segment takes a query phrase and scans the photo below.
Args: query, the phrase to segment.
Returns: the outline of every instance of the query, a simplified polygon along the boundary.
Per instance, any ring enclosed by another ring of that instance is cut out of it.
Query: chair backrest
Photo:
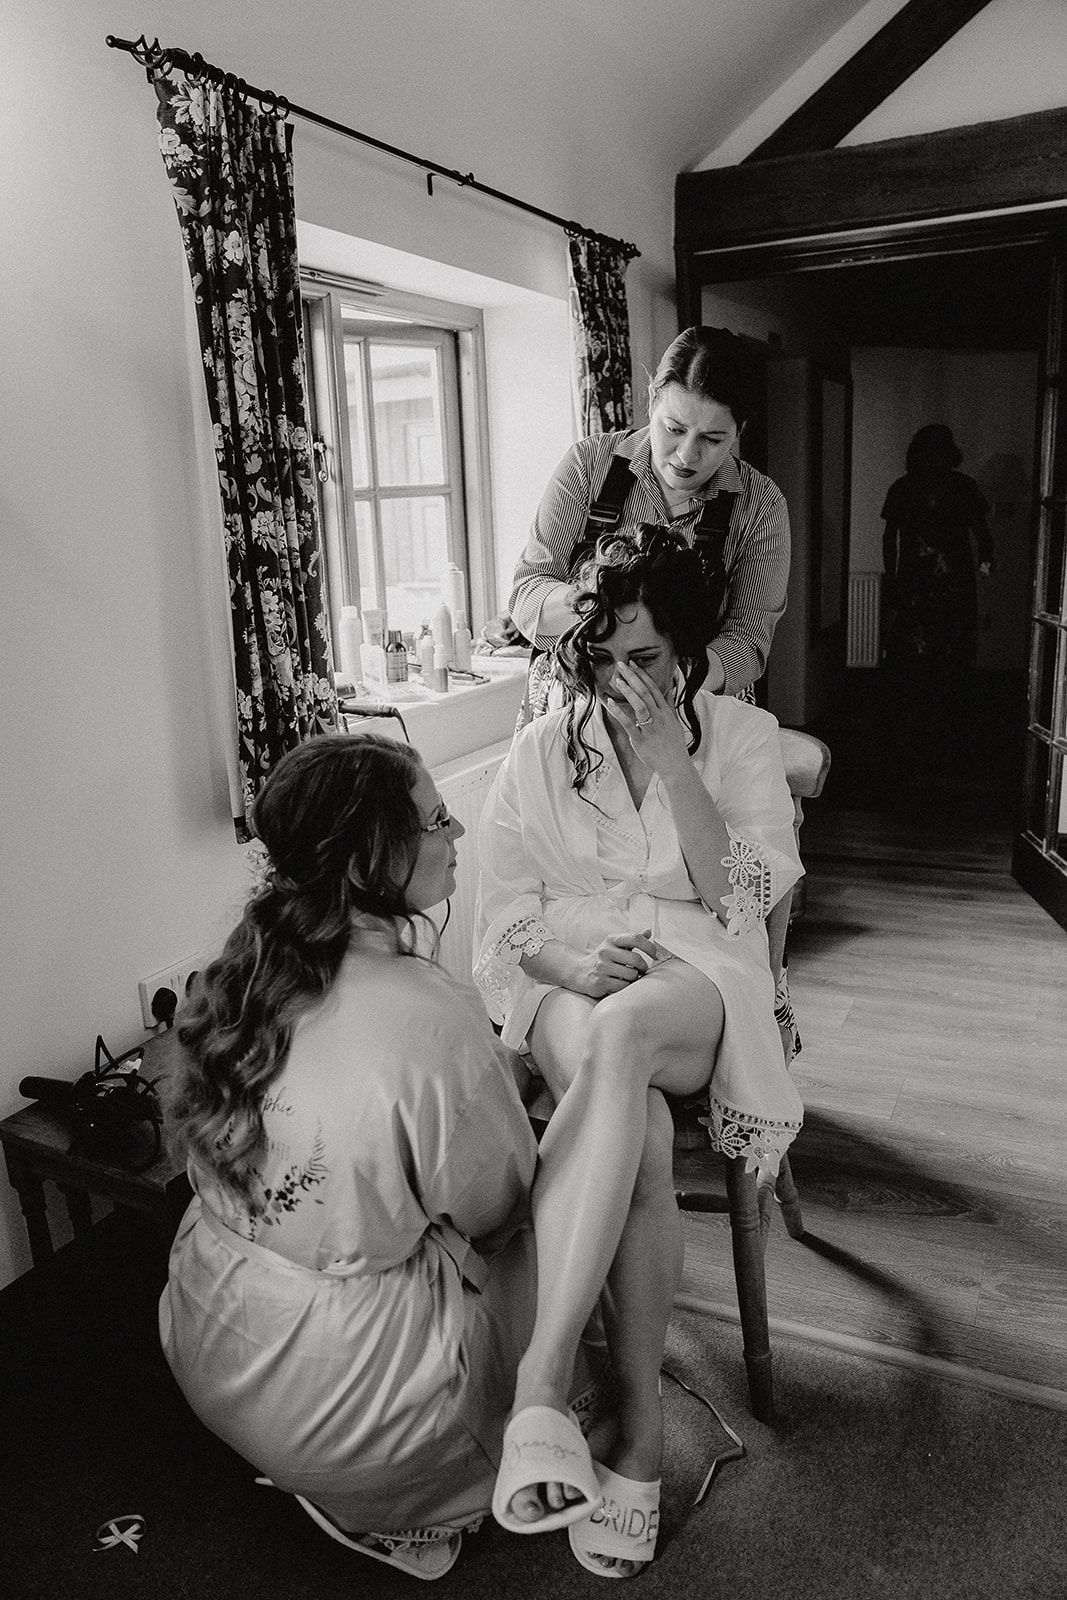
[[[790,791],[793,795],[804,799],[815,798],[821,793],[829,770],[831,757],[829,748],[823,741],[810,734],[786,727],[780,727],[779,734],[782,756]]]

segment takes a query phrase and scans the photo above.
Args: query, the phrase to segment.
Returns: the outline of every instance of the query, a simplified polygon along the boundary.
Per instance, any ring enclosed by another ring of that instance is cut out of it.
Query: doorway
[[[807,726],[834,749],[834,777],[823,802],[902,816],[916,826],[952,823],[987,829],[1008,845],[1020,819],[1029,644],[1041,352],[1045,341],[1050,262],[1047,247],[1031,243],[817,266],[703,285],[701,318],[773,344],[776,357],[769,370],[768,469],[786,490],[795,537],[789,609],[779,628],[772,657],[768,703],[782,721]],[[889,486],[904,473],[907,446],[919,428],[932,423],[948,425],[963,456],[959,470],[978,486],[994,560],[990,575],[977,574],[982,551],[971,534],[975,605],[965,671],[955,671],[940,704],[929,681],[892,670],[893,598],[882,585],[882,509]],[[844,533],[834,528],[826,497],[827,414],[836,417],[846,382],[851,396],[845,456],[850,467]],[[920,775],[918,750],[928,758]]]

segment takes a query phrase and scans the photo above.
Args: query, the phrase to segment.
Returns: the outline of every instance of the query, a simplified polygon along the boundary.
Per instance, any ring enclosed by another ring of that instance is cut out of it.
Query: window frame
[[[343,305],[352,305],[367,315],[368,336],[413,343],[416,326],[453,335],[458,403],[457,427],[444,417],[444,448],[454,496],[463,513],[466,539],[457,538],[453,517],[449,516],[449,556],[465,573],[469,602],[468,624],[475,634],[496,610],[496,576],[489,451],[489,429],[483,313],[480,308],[428,298],[376,284],[305,268],[300,273],[309,410],[319,476],[317,484],[324,551],[324,574],[332,636],[338,639],[341,606],[360,605],[354,502],[368,499],[371,489],[355,486],[348,427]],[[377,486],[374,462],[369,473],[374,494],[406,493],[401,486]],[[379,532],[375,536],[379,586],[384,587],[383,554]],[[437,484],[407,490],[411,495],[443,493]]]

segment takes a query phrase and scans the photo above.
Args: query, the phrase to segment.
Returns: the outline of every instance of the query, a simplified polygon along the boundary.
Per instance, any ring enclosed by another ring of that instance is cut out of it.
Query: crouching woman
[[[173,1249],[160,1315],[163,1346],[176,1379],[200,1419],[344,1544],[422,1577],[441,1577],[459,1554],[461,1534],[488,1512],[518,1363],[532,1329],[536,1274],[526,1213],[537,1150],[516,1088],[513,1053],[497,1041],[476,995],[417,950],[416,929],[455,888],[456,846],[463,833],[414,750],[378,735],[331,735],[310,740],[280,761],[257,798],[253,823],[269,859],[264,879],[179,1023],[180,1061],[168,1089],[171,1144],[185,1154],[195,1193]]]

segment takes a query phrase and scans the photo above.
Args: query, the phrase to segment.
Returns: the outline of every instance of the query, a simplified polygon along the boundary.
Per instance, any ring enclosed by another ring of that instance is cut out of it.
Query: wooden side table
[[[64,1196],[76,1241],[84,1245],[92,1242],[91,1195],[111,1200],[115,1205],[146,1213],[153,1219],[163,1243],[168,1247],[192,1192],[184,1172],[163,1153],[152,1166],[137,1175],[108,1162],[70,1153],[75,1131],[72,1121],[56,1108],[35,1102],[0,1122],[0,1139],[6,1160],[8,1176],[19,1197],[28,1232],[33,1265],[38,1268],[50,1260],[54,1252],[47,1216],[44,1182],[54,1181]]]

